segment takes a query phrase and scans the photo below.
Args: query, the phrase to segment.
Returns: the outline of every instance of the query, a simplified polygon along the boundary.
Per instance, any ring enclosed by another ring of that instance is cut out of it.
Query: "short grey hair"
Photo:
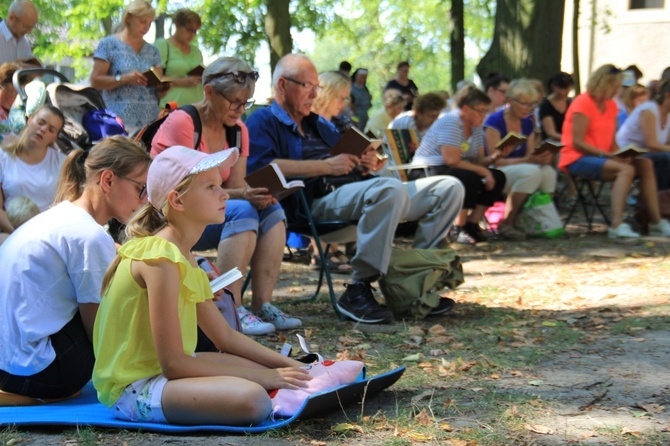
[[[255,81],[248,76],[243,83],[238,82],[231,76],[222,76],[222,74],[240,72],[250,73],[255,71],[248,63],[241,59],[234,57],[221,57],[212,62],[204,71],[202,76],[203,82],[203,87],[208,84],[212,86],[216,91],[225,95],[232,95],[243,89],[249,89],[252,95],[255,89]]]
[[[281,77],[285,77],[293,78],[301,72],[301,66],[303,61],[308,62],[314,66],[313,62],[310,58],[303,54],[295,53],[291,53],[284,56],[278,61],[273,74],[272,82],[274,87],[278,89],[278,82]]]

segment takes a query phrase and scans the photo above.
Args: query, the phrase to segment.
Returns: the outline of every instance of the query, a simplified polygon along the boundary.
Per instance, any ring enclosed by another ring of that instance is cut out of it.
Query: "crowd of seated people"
[[[4,138],[0,158],[0,280],[0,391],[31,399],[58,400],[75,395],[92,376],[100,397],[120,418],[178,422],[245,423],[262,421],[270,411],[266,389],[303,387],[308,378],[296,362],[263,347],[227,327],[214,305],[205,273],[199,269],[191,250],[216,250],[216,265],[222,273],[236,267],[244,274],[252,274],[250,304],[243,303],[241,280],[230,285],[243,334],[258,335],[300,327],[303,323],[272,304],[289,224],[305,217],[295,195],[279,203],[266,189],[248,187],[245,176],[274,162],[286,177],[304,177],[309,210],[315,220],[356,220],[357,250],[346,266],[352,275],[337,303],[338,312],[358,323],[391,323],[395,315],[376,298],[372,284],[388,272],[396,229],[401,222],[416,222],[412,248],[433,249],[456,243],[475,244],[489,240],[480,224],[487,209],[496,201],[505,201],[505,213],[496,233],[502,238],[517,241],[526,238],[516,219],[529,196],[536,192],[554,194],[557,175],[553,153],[535,154],[539,136],[563,141],[557,167],[572,178],[612,183],[610,238],[640,237],[624,219],[624,204],[636,177],[649,214],[651,235],[670,236],[670,224],[660,216],[657,191],[670,188],[666,174],[670,164],[670,79],[659,82],[651,101],[637,95],[636,84],[625,86],[626,117],[617,133],[615,96],[621,92],[623,73],[611,64],[598,68],[588,80],[587,91],[570,101],[571,77],[563,72],[549,79],[546,99],[535,81],[492,73],[481,88],[468,84],[454,95],[455,109],[445,112],[446,100],[439,93],[418,94],[418,87],[408,76],[409,62],[398,63],[398,74],[383,90],[383,108],[367,120],[372,101],[365,68],[350,75],[337,71],[320,72],[307,56],[290,53],[279,60],[273,74],[274,102],[241,120],[251,105],[259,73],[237,57],[219,57],[199,74],[191,74],[204,60],[193,40],[202,23],[195,11],[181,10],[175,14],[173,35],[152,45],[143,40],[156,14],[148,1],[134,0],[126,7],[116,32],[100,41],[89,80],[131,133],[158,118],[160,106],[171,100],[184,107],[171,113],[154,136],[149,152],[130,138],[118,136],[103,139],[89,151],[73,150],[67,157],[52,147],[65,124],[63,112],[46,104],[29,117],[20,132],[6,123],[16,93],[9,80],[26,56],[22,34],[13,32],[17,19],[37,22],[37,12],[29,1],[14,2],[3,25],[12,33],[17,54],[0,66],[0,129]],[[406,182],[378,175],[388,162],[371,147],[361,155],[329,153],[351,124],[381,136],[386,128],[415,130],[419,143],[411,164],[429,167],[412,169]],[[129,223],[127,244],[117,247],[103,226],[112,218]],[[616,155],[618,147],[630,144],[646,147],[651,153],[631,159]],[[197,325],[220,352],[196,352]],[[189,401],[192,392],[201,393],[218,410],[214,415]],[[148,70],[173,78],[172,83],[149,84]],[[430,314],[440,314],[453,307],[453,301],[443,297]],[[500,144],[512,132],[525,138],[521,144]],[[147,366],[138,366],[131,356],[118,360],[125,350],[135,353]],[[338,120],[349,104],[355,120]],[[238,412],[251,399],[257,411]],[[135,314],[138,324],[123,326]],[[155,344],[140,341],[151,336]]]

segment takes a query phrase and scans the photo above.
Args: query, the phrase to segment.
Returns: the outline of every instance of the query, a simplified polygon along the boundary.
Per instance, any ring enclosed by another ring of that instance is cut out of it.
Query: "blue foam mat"
[[[401,367],[368,379],[361,378],[356,382],[341,386],[326,392],[310,396],[295,415],[289,418],[278,418],[273,421],[268,420],[260,424],[246,427],[236,426],[206,425],[188,426],[158,423],[134,422],[125,421],[114,418],[107,407],[98,402],[95,390],[90,382],[84,388],[80,396],[61,402],[38,406],[0,407],[0,426],[89,426],[170,433],[205,431],[214,431],[236,433],[258,433],[280,428],[296,420],[325,414],[344,406],[371,396],[394,384],[404,373],[405,367]]]

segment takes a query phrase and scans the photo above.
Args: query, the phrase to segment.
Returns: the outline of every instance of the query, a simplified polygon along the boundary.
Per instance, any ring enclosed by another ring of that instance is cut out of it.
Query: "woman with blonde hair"
[[[556,185],[556,172],[551,165],[553,154],[549,151],[539,154],[534,153],[536,140],[535,123],[532,115],[540,96],[532,82],[526,79],[517,79],[510,83],[506,92],[507,107],[491,114],[484,122],[487,153],[490,157],[492,165],[504,173],[507,180],[503,192],[507,195],[504,216],[498,227],[498,232],[502,237],[512,240],[525,240],[525,232],[515,227],[516,218],[531,193],[538,192],[553,193]],[[498,143],[511,131],[528,139],[516,146],[510,145],[498,147]]]
[[[386,89],[382,96],[383,108],[372,115],[368,121],[364,130],[365,133],[371,132],[377,138],[384,138],[384,133],[389,124],[405,109],[406,100],[401,91],[394,89]]]
[[[203,100],[203,91],[201,87],[202,75],[188,75],[192,70],[203,64],[203,57],[195,41],[196,35],[201,26],[201,18],[197,13],[189,9],[179,9],[172,17],[172,22],[175,27],[175,31],[169,39],[159,39],[154,43],[160,54],[163,65],[165,76],[171,79],[171,88],[160,101],[160,106],[164,107],[168,102],[175,102],[180,106],[194,103]]]
[[[144,35],[148,32],[155,17],[155,9],[145,0],[134,0],[124,10],[121,22],[116,33],[101,40],[93,56],[94,62],[90,77],[91,86],[101,91],[107,107],[122,119],[126,129],[130,135],[157,118],[159,111],[157,95],[163,95],[169,86],[148,87],[147,78],[143,73],[152,69],[160,79],[163,75],[162,62],[158,49],[144,40]]]
[[[623,212],[626,198],[636,177],[640,180],[641,199],[645,201],[648,208],[650,221],[649,230],[651,235],[670,236],[670,223],[660,218],[656,182],[652,161],[644,157],[622,157],[614,154],[620,149],[615,139],[617,107],[614,98],[622,82],[622,72],[614,65],[606,64],[597,69],[587,81],[587,91],[576,97],[567,111],[563,128],[561,154],[558,167],[573,176],[590,180],[612,182],[611,203],[611,225],[608,231],[609,238],[636,238],[640,236],[623,220]]]
[[[0,232],[8,234],[13,232],[15,228],[9,221],[5,208],[5,204],[15,197],[26,197],[33,201],[41,211],[45,211],[53,203],[60,171],[66,156],[53,146],[66,121],[60,110],[48,104],[40,108],[29,118],[26,126],[17,139],[10,143],[3,146],[0,154]]]
[[[75,394],[91,379],[94,360],[92,341],[93,326],[101,296],[101,286],[105,271],[116,255],[116,245],[103,227],[112,217],[124,222],[146,201],[146,177],[150,159],[143,147],[125,137],[115,136],[101,141],[88,152],[77,149],[69,154],[63,165],[55,200],[58,204],[21,225],[0,247],[0,380],[0,391],[24,396],[17,398],[27,405],[37,400],[64,399]]]
[[[230,290],[235,297],[239,319],[244,333],[251,335],[262,335],[279,330],[293,329],[302,325],[300,319],[289,316],[271,303],[273,290],[279,275],[286,237],[285,215],[281,206],[265,188],[251,188],[245,182],[247,162],[249,151],[249,136],[247,128],[240,118],[254,103],[253,95],[259,74],[246,62],[236,57],[222,57],[211,63],[203,73],[204,100],[192,105],[201,122],[202,131],[200,141],[196,148],[194,139],[195,121],[185,110],[177,110],[170,114],[153,138],[151,152],[153,158],[169,147],[176,145],[190,147],[205,153],[214,153],[236,146],[240,151],[240,161],[233,166],[220,169],[223,185],[231,199],[228,203],[225,222],[209,225],[193,248],[197,250],[217,249],[217,267],[222,273],[236,267],[244,273],[250,263],[253,274],[251,306],[251,312],[242,304],[241,281],[231,284]]]

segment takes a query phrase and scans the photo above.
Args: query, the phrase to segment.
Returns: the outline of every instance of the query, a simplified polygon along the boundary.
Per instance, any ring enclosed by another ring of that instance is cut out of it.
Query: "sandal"
[[[335,263],[340,264],[349,264],[350,259],[349,259],[345,253],[340,250],[337,250],[329,254],[329,258]]]
[[[352,266],[347,263],[340,263],[331,259],[334,253],[328,255],[327,265],[330,272],[340,274],[351,274],[353,270]],[[321,269],[321,260],[319,256],[313,255],[310,264],[310,269],[317,270]]]

